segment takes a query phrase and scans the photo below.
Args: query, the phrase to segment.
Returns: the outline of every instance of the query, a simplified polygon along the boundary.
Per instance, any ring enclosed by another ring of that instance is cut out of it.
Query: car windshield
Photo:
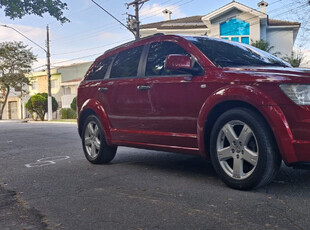
[[[223,39],[217,39],[206,37],[184,37],[189,41],[201,50],[216,66],[221,67],[228,67],[251,66],[270,66],[291,67],[289,64],[278,58],[266,52],[254,47],[240,43],[236,42],[227,41]]]

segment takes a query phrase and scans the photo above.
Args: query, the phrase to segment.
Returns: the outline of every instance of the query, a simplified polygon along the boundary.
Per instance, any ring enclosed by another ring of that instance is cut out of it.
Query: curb
[[[0,123],[26,123],[29,121],[27,120],[0,120]]]
[[[69,122],[63,121],[65,122],[55,121],[40,121],[24,120],[0,120],[0,123],[24,123],[41,124],[76,124],[77,126],[77,122]]]
[[[77,126],[77,122],[66,122],[52,121],[28,121],[28,123],[37,124],[76,124]]]

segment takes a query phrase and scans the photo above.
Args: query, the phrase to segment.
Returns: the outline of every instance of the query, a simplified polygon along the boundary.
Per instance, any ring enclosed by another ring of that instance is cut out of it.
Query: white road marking
[[[56,162],[68,159],[71,157],[68,156],[56,156],[52,157],[48,157],[44,158],[38,160],[34,163],[25,164],[25,166],[29,168],[34,167],[39,167],[51,165],[56,164]]]

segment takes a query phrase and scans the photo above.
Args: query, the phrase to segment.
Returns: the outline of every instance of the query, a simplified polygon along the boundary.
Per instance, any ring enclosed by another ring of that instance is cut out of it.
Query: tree
[[[2,118],[3,112],[6,105],[11,88],[20,88],[22,89],[24,85],[29,85],[29,79],[25,77],[25,74],[30,72],[32,63],[36,60],[36,56],[31,52],[31,49],[27,49],[27,45],[25,45],[21,42],[4,42],[0,44],[0,90],[3,95],[4,100],[0,108],[0,121]]]
[[[64,16],[63,15],[63,10],[67,10],[67,4],[59,0],[44,0],[46,1],[40,0],[13,0],[15,1],[9,0],[0,0],[0,8],[4,8],[5,15],[11,19],[21,18],[25,16],[26,15],[34,14],[42,17],[44,13],[48,13],[62,23],[69,22],[69,19]]]
[[[39,115],[40,120],[44,121],[45,114],[47,113],[48,109],[47,100],[48,102],[48,94],[46,93],[39,93],[37,94],[32,96],[28,101],[25,106],[30,113],[31,113],[33,118],[35,113],[38,117]],[[55,98],[53,96],[52,99],[52,111],[55,112],[58,108],[58,104]]]
[[[251,40],[251,45],[262,50],[270,53],[270,52],[274,47],[275,46],[270,46],[270,44],[266,41],[262,39],[254,42],[255,41]]]
[[[251,40],[251,45],[257,48],[272,54],[276,56],[280,54],[280,52],[271,53],[271,50],[274,49],[274,46],[272,46],[266,41],[262,39],[254,42],[255,41]]]
[[[297,46],[299,47],[303,47],[309,49],[310,24],[309,22],[310,20],[310,13],[309,15],[310,7],[310,1],[308,0],[289,0],[288,4],[283,5],[283,4],[279,7],[279,11],[282,10],[282,13],[277,17],[282,20],[300,22],[301,24],[298,32],[298,36],[296,42]],[[279,3],[280,4],[283,2]]]
[[[76,97],[73,98],[75,99],[73,99],[71,104],[70,105],[71,109],[75,111],[75,113],[77,109],[76,105],[77,107],[76,102]]]

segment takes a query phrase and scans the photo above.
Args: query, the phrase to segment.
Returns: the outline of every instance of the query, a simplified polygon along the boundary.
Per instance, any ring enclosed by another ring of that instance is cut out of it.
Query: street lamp
[[[6,25],[0,25],[0,26],[8,28],[13,30],[31,42],[41,49],[46,53],[47,61],[47,66],[48,84],[48,119],[49,121],[52,120],[52,105],[51,88],[51,78],[50,63],[50,59],[49,40],[49,29],[47,25],[46,29],[47,27],[47,49],[44,48],[28,37],[16,29],[10,26]]]

